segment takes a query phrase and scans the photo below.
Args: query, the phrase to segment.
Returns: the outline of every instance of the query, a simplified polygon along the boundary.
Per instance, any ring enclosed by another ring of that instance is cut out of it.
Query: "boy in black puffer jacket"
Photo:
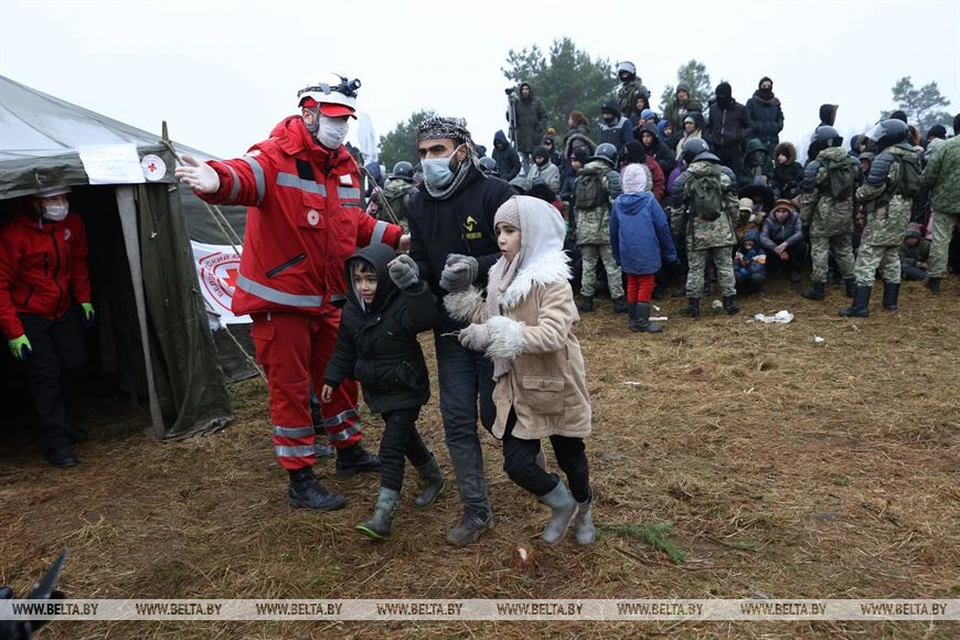
[[[420,278],[417,263],[407,255],[397,256],[392,248],[382,243],[362,248],[345,262],[348,302],[341,319],[338,341],[325,373],[321,401],[328,401],[333,391],[346,378],[355,378],[361,385],[365,401],[372,411],[382,414],[385,426],[380,448],[381,484],[373,518],[356,526],[357,530],[375,540],[389,537],[394,513],[398,505],[406,457],[419,473],[424,488],[414,501],[420,507],[431,505],[445,488],[445,482],[436,459],[423,442],[415,426],[420,409],[429,399],[429,375],[416,334],[436,326],[438,311],[432,292]]]

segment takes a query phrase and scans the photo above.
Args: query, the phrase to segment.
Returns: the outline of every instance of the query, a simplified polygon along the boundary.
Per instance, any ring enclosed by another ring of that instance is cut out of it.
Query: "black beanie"
[[[546,147],[541,145],[536,147],[535,148],[532,155],[535,157],[541,157],[549,159],[550,155],[549,151]]]
[[[945,139],[946,137],[946,128],[940,124],[936,124],[930,128],[927,134],[928,139],[932,137],[934,138]]]
[[[632,140],[624,144],[621,157],[629,163],[644,163],[646,158],[646,153],[642,143],[637,140]]]
[[[732,90],[731,85],[727,82],[723,80],[716,88],[715,93],[718,98],[723,97],[732,97]]]

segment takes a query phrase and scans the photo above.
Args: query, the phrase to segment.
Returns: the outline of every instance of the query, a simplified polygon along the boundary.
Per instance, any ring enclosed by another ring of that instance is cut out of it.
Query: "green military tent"
[[[17,205],[16,199],[52,186],[72,186],[71,208],[82,214],[88,231],[90,250],[89,260],[98,311],[98,341],[103,369],[115,373],[127,391],[150,399],[151,435],[157,438],[182,438],[218,430],[230,421],[232,413],[223,367],[200,291],[190,240],[224,244],[223,236],[199,199],[179,187],[174,178],[175,155],[158,137],[0,76],[0,208],[10,215]],[[243,210],[227,215],[242,237]],[[142,180],[130,180],[130,156],[140,167]],[[176,148],[206,160],[210,155],[176,144]]]

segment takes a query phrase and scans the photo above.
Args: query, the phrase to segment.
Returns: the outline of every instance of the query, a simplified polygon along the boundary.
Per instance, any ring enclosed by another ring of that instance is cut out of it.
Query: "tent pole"
[[[135,186],[116,186],[117,202],[133,286],[139,322],[140,335],[144,353],[150,411],[152,425],[147,433],[156,440],[161,440],[165,434],[165,427],[156,391],[149,338],[147,331],[147,320],[137,222],[135,198]]]

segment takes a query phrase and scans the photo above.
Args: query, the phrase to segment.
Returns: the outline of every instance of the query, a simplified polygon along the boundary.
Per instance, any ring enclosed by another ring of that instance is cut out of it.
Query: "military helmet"
[[[622,72],[626,72],[635,78],[636,74],[636,67],[633,63],[628,61],[624,61],[619,63],[617,69],[617,76],[619,77]]]
[[[618,153],[616,148],[613,144],[607,143],[603,143],[598,145],[593,155],[590,159],[592,160],[597,159],[606,161],[615,166],[617,162]]]
[[[394,166],[392,172],[389,177],[392,179],[400,179],[412,182],[414,177],[414,171],[413,166],[410,162],[404,161],[399,161]]]
[[[837,147],[841,146],[843,142],[843,138],[834,127],[826,125],[822,125],[815,130],[811,143],[815,141],[819,143],[820,150],[830,147]]]
[[[692,138],[683,144],[682,151],[682,159],[689,164],[697,155],[710,151],[709,146],[702,138]]]
[[[495,176],[499,176],[499,171],[497,163],[493,158],[486,156],[479,158],[479,164],[482,171],[486,174]]]
[[[880,122],[865,134],[867,138],[876,142],[879,149],[881,150],[889,146],[903,142],[907,140],[909,133],[908,125],[902,121],[897,119],[888,119]]]

